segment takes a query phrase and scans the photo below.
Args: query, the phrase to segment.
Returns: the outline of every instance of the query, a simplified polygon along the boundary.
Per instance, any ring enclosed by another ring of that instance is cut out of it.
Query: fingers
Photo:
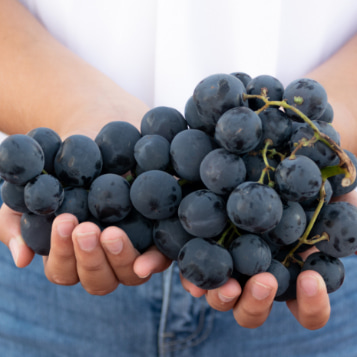
[[[206,299],[210,306],[219,311],[227,311],[233,308],[236,304],[242,292],[242,290],[237,280],[232,278],[222,286],[220,288],[207,291],[206,295]]]
[[[311,271],[305,271],[299,274],[297,282],[297,299],[287,302],[289,308],[295,317],[303,327],[312,330],[318,329],[324,326],[328,321],[330,314],[330,303],[325,284],[323,279],[319,273],[309,270]]]
[[[27,246],[22,238],[21,233],[20,224],[21,218],[21,214],[9,208],[6,204],[2,204],[0,211],[0,219],[1,235],[0,240],[8,247],[11,252],[14,262],[17,267],[22,268],[28,265],[32,260],[34,256],[34,252],[29,248]]]
[[[247,328],[255,328],[261,326],[265,321],[269,315],[278,286],[277,282],[274,276],[269,273],[261,273],[254,276],[247,281],[242,294],[235,306],[233,308],[233,314],[238,324]]]
[[[51,249],[48,257],[44,257],[44,268],[45,274],[48,280],[56,284],[63,285],[71,285],[76,284],[79,280],[77,272],[76,261],[72,238],[72,234],[74,229],[78,224],[76,217],[70,214],[62,214],[54,220],[52,227],[51,240]]]

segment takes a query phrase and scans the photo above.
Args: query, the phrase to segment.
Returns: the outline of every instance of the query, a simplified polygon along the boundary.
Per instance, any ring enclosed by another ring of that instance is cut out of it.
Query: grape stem
[[[258,110],[255,112],[258,114],[266,109],[271,106],[275,106],[290,110],[296,114],[305,122],[311,127],[314,133],[314,140],[318,140],[322,142],[335,152],[338,156],[340,160],[339,164],[333,167],[334,169],[329,171],[325,170],[324,175],[330,174],[333,176],[335,171],[339,171],[339,173],[344,173],[345,176],[340,184],[344,187],[350,186],[354,182],[356,178],[356,169],[348,156],[340,146],[324,133],[321,133],[312,120],[308,118],[305,114],[295,107],[289,104],[285,100],[279,101],[271,101],[264,95],[257,95],[243,94],[243,100],[254,99],[261,99],[265,104]]]
[[[270,170],[274,171],[276,169],[270,165],[267,157],[268,147],[272,145],[273,143],[271,139],[266,139],[264,147],[262,151],[262,155],[265,166],[265,167],[262,171],[261,175],[258,181],[258,183],[259,183],[263,184],[264,182],[265,175],[269,176],[268,177],[269,182],[268,185],[272,187],[273,187],[274,183],[270,178],[269,171]]]
[[[309,238],[310,233],[323,206],[326,195],[325,188],[325,180],[324,180],[320,189],[319,202],[309,223],[302,236],[300,237],[298,242],[294,248],[288,253],[283,262],[284,265],[287,266],[291,260],[295,260],[294,255],[298,248],[304,244],[313,245],[321,241],[329,239],[329,236],[324,231],[320,236],[316,236]]]

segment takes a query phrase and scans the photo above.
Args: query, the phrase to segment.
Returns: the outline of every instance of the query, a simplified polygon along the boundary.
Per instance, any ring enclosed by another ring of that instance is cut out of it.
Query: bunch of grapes
[[[114,121],[103,127],[94,140],[82,135],[73,135],[62,141],[54,131],[47,128],[37,128],[25,135],[11,135],[0,145],[0,175],[5,181],[2,187],[2,199],[9,207],[22,213],[21,228],[23,239],[36,254],[49,255],[51,224],[57,215],[66,212],[74,214],[79,222],[92,221],[104,229],[115,224],[126,232],[137,250],[142,253],[154,244],[167,258],[177,260],[182,276],[202,289],[216,289],[232,277],[243,285],[252,275],[268,271],[276,277],[279,287],[275,300],[283,301],[296,297],[296,278],[301,271],[311,269],[318,271],[324,279],[329,293],[338,289],[344,281],[344,266],[340,259],[357,251],[357,208],[351,204],[333,199],[356,188],[356,156],[340,147],[339,135],[333,127],[333,109],[329,103],[325,89],[316,81],[306,78],[297,79],[285,87],[275,77],[264,75],[253,78],[242,72],[227,74],[212,74],[198,83],[188,100],[183,114],[174,108],[161,106],[149,110],[142,118],[140,131],[128,122]],[[300,255],[314,246],[318,249],[303,262]]]

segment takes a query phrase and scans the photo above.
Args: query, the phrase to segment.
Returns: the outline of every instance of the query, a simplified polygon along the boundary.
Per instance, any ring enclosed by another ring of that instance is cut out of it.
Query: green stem
[[[254,98],[261,99],[265,104],[258,110],[255,112],[258,114],[264,110],[271,106],[275,106],[284,108],[292,111],[296,114],[305,122],[311,127],[314,133],[315,140],[319,140],[325,144],[339,156],[340,162],[338,166],[341,168],[345,176],[341,183],[342,186],[345,187],[349,186],[355,181],[356,177],[356,169],[348,156],[341,147],[325,134],[320,132],[314,123],[303,113],[300,110],[284,101],[269,101],[265,95],[255,95],[243,94],[243,100],[252,99]]]

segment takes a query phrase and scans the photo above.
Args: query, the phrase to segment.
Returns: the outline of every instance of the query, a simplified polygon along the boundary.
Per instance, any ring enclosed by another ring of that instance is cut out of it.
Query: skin
[[[0,89],[0,129],[8,134],[25,133],[36,127],[44,126],[52,128],[63,138],[73,134],[84,134],[93,138],[106,123],[115,120],[122,120],[130,122],[138,127],[142,117],[149,108],[94,68],[53,39],[46,31],[16,0],[0,0],[0,81],[5,84]],[[101,232],[97,226],[90,222],[79,223],[71,214],[62,214],[56,218],[52,228],[50,256],[44,258],[44,271],[49,281],[56,284],[69,285],[80,283],[89,294],[104,295],[114,291],[119,284],[138,285],[147,282],[152,274],[165,270],[171,262],[154,248],[141,255],[135,250],[126,234],[118,228],[110,227]],[[221,311],[232,310],[237,323],[244,327],[253,328],[261,326],[269,315],[277,287],[276,279],[270,273],[263,273],[250,278],[243,292],[237,281],[231,279],[221,288],[209,291],[201,290],[182,278],[183,287],[195,297],[205,295],[210,306]],[[336,125],[341,132],[344,147],[356,152],[356,144],[353,139],[353,130],[343,130],[348,123],[355,127],[356,108],[348,108],[348,100],[356,90],[356,79],[352,80],[353,71],[348,71],[347,63],[356,63],[356,37],[348,46],[339,52],[345,54],[331,58],[331,66],[327,63],[311,73],[311,77],[318,79],[331,95],[331,103],[336,106]],[[290,309],[301,325],[309,329],[321,328],[328,321],[330,310],[329,300],[324,282],[319,274],[306,270],[298,279],[297,300],[287,302]],[[23,242],[20,232],[20,215],[4,205],[0,208],[0,240],[9,247],[17,267],[25,267],[32,261],[33,253]],[[356,204],[355,196],[349,195],[346,199]],[[347,91],[345,96],[341,91]]]

